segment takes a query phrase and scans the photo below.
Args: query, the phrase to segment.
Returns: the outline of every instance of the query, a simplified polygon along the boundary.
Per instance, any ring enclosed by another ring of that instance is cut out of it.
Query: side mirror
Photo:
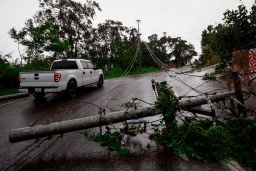
[[[95,65],[94,70],[96,70],[100,69],[100,68],[96,66]]]

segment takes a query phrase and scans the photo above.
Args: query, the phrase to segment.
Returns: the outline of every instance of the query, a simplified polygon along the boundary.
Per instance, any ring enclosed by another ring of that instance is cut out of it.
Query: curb
[[[30,95],[27,93],[19,93],[17,94],[8,95],[4,96],[0,96],[0,101],[3,100],[11,99],[16,98],[27,97]]]

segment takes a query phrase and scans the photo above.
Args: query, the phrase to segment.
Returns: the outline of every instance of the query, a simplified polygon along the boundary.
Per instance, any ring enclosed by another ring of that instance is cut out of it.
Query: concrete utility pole
[[[141,20],[138,19],[138,20],[135,21],[138,23],[138,38],[140,38],[140,24]]]
[[[102,126],[110,124],[122,122],[128,120],[141,118],[151,116],[157,115],[162,113],[161,109],[155,106],[151,106],[153,107],[142,108],[134,110],[126,111],[122,111],[111,113],[105,115],[88,117],[52,123],[45,125],[40,125],[32,127],[28,127],[16,129],[11,131],[9,135],[9,141],[13,143],[27,140],[32,139],[36,139],[42,137],[44,137],[71,132],[90,128]],[[193,107],[202,105],[208,103],[208,99],[204,98],[195,98],[197,99],[192,99],[179,102],[180,109],[184,110],[189,109]],[[235,93],[233,92],[227,92],[220,94],[209,96],[210,101],[213,102],[219,101]]]
[[[242,85],[241,81],[239,77],[239,72],[242,70],[236,70],[238,69],[234,68],[234,65],[238,65],[236,64],[237,61],[234,61],[236,55],[242,52],[241,50],[242,45],[240,39],[240,33],[243,22],[247,20],[248,18],[247,16],[242,18],[236,23],[235,24],[233,36],[233,52],[232,56],[233,60],[233,67],[232,72],[234,88],[236,93],[235,94],[236,98],[243,104],[244,104],[244,101],[242,93]],[[237,104],[237,107],[236,112],[238,116],[242,113],[244,116],[246,115],[245,110],[243,106],[239,104]],[[233,104],[234,102],[230,103]]]
[[[139,50],[138,48],[139,52],[141,52],[140,45],[141,41],[140,36],[141,35],[140,32],[140,24],[141,20],[137,19],[139,20],[136,20],[136,21],[138,25],[138,31],[137,35],[138,39],[138,44],[139,44],[138,46]],[[142,55],[140,53],[140,55],[139,61],[141,70],[143,73],[142,68]]]

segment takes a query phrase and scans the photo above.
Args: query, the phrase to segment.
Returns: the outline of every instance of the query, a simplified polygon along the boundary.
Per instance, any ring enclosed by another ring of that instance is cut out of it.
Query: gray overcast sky
[[[191,43],[196,47],[196,51],[200,53],[201,52],[200,48],[201,32],[209,25],[214,25],[221,22],[224,12],[228,9],[236,9],[242,2],[238,0],[96,0],[100,5],[102,11],[97,13],[95,19],[95,23],[103,22],[107,19],[117,20],[122,21],[124,25],[129,26],[137,27],[136,20],[141,19],[141,27],[142,39],[146,39],[150,35],[156,33],[163,36],[163,32],[167,32],[167,35],[174,37],[179,36]],[[38,10],[38,0],[0,0],[0,52],[7,53],[12,52],[14,58],[18,58],[17,46],[7,33],[12,27],[21,28],[26,20],[31,17]],[[249,9],[251,7],[255,0],[241,0]],[[86,1],[78,0],[82,3]]]

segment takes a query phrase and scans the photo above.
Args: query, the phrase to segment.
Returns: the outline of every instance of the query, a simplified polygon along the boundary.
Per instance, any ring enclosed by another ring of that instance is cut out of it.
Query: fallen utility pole
[[[116,123],[122,122],[128,120],[141,118],[160,114],[162,113],[161,109],[154,106],[151,107],[143,108],[134,110],[126,111],[115,112],[104,115],[88,117],[76,119],[59,122],[51,123],[47,125],[38,125],[38,126],[15,129],[11,131],[9,137],[9,141],[13,143],[32,139],[36,139],[42,137],[44,137],[71,132],[91,128]],[[179,102],[180,108],[183,110],[193,107],[202,105],[207,103],[207,98],[198,98],[194,99],[182,101]],[[222,100],[230,95],[234,94],[234,92],[227,92],[216,95],[208,96],[211,101],[214,102]]]

